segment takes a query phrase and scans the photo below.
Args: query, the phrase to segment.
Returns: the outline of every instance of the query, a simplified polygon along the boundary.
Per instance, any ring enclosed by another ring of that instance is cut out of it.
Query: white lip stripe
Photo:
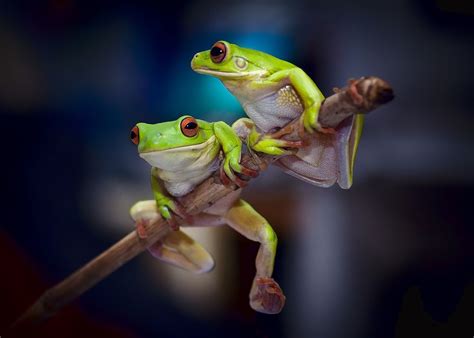
[[[208,69],[194,69],[197,73],[208,74],[219,76],[236,78],[240,77],[253,76],[262,76],[266,74],[268,72],[261,70],[263,71],[255,71],[247,72],[235,73],[216,71]]]
[[[214,142],[215,142],[215,135],[212,135],[206,142],[195,145],[178,147],[169,149],[146,152],[139,154],[139,156],[143,158],[144,157],[151,156],[156,153],[164,154],[165,153],[170,152],[177,153],[175,152],[194,150],[199,150],[205,148],[210,144]]]

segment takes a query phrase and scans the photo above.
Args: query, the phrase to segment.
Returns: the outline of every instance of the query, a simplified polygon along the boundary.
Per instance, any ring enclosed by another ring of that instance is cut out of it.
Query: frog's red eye
[[[139,130],[137,126],[134,126],[131,131],[130,134],[130,138],[132,142],[136,145],[140,144],[139,143]]]
[[[227,49],[226,45],[222,42],[216,42],[212,47],[210,51],[210,55],[211,59],[214,63],[221,63],[225,58],[227,53]]]
[[[196,119],[192,117],[187,117],[182,120],[180,124],[181,130],[184,135],[188,137],[192,137],[196,135],[197,135],[199,128]]]

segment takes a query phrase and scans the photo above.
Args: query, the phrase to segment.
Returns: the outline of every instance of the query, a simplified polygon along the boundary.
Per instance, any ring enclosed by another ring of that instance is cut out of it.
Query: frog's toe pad
[[[136,222],[136,230],[137,234],[140,239],[145,239],[149,236],[148,235],[146,228],[148,225],[148,220],[144,219],[138,219]]]
[[[272,278],[268,277],[264,277],[260,278],[257,278],[254,286],[256,289],[250,299],[250,306],[256,311],[267,314],[275,314],[279,313],[283,309],[286,299],[280,287],[276,281]]]

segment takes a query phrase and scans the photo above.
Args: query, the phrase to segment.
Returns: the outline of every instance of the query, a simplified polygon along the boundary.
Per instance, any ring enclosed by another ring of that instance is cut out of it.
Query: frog
[[[180,227],[218,226],[226,224],[247,238],[260,244],[255,262],[256,270],[249,294],[250,307],[257,311],[268,314],[275,314],[281,312],[286,299],[281,288],[272,276],[277,245],[277,236],[270,223],[247,202],[240,198],[242,189],[248,182],[238,176],[256,177],[258,172],[241,164],[242,141],[231,127],[223,121],[209,122],[186,115],[174,121],[161,122],[156,124],[138,123],[131,129],[130,138],[138,149],[139,156],[151,166],[151,183],[154,199],[136,202],[130,209],[130,214],[136,225],[139,238],[147,238],[145,224],[154,222],[162,216],[174,229],[147,249],[154,257],[167,263],[195,273],[203,273],[211,271],[215,264],[212,255],[200,244],[183,231]],[[236,189],[200,213],[191,216],[187,215],[182,205],[178,202],[178,198],[190,193],[196,186],[217,172],[224,184],[236,184]]]
[[[196,53],[191,59],[191,67],[195,72],[217,78],[237,98],[248,117],[237,120],[232,126],[244,138],[252,150],[277,157],[275,164],[288,174],[306,182],[321,187],[329,187],[337,182],[342,189],[349,189],[352,184],[355,158],[361,135],[364,119],[363,114],[357,114],[345,120],[335,128],[323,127],[318,121],[319,112],[324,96],[313,80],[300,68],[291,63],[264,52],[242,47],[222,40],[214,43],[210,49]],[[288,127],[294,119],[299,119],[298,140],[284,139],[295,130]]]

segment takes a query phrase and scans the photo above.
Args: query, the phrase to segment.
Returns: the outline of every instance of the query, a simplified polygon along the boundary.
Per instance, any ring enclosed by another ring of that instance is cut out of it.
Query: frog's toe
[[[170,217],[167,221],[170,227],[173,231],[178,231],[179,229],[179,223],[174,215],[170,215]]]
[[[136,222],[136,230],[137,234],[140,239],[146,239],[148,236],[146,229],[147,221],[143,219],[138,219]]]
[[[248,181],[243,179],[239,177],[235,174],[233,173],[232,169],[228,169],[231,171],[230,177],[226,170],[225,172],[224,166],[221,166],[220,173],[220,179],[223,185],[228,186],[232,184],[233,183],[239,187],[240,188],[241,188],[245,187],[248,183]],[[241,171],[241,173],[248,176],[253,175],[254,175],[253,171],[249,171],[247,174],[242,170]],[[240,168],[243,169],[245,167]]]
[[[259,175],[259,171],[257,170],[252,169],[241,165],[241,173],[246,176],[253,178],[258,177]]]
[[[230,185],[232,181],[231,180],[227,175],[225,171],[224,170],[223,166],[221,166],[219,174],[220,180],[223,185],[226,186]]]
[[[243,188],[248,185],[249,181],[244,180],[236,176],[234,181],[233,181],[239,188]]]
[[[319,132],[325,134],[329,134],[331,135],[336,134],[336,130],[333,128],[326,128],[321,126],[317,126],[316,129]]]
[[[307,133],[312,134],[313,134],[315,130],[314,130],[312,125],[311,122],[305,119],[304,122],[304,129]]]
[[[280,139],[266,139],[264,145],[262,141],[262,146],[257,145],[256,149],[260,149],[260,151],[271,155],[281,156],[294,154],[298,149],[304,146],[304,143],[301,141],[292,141]]]
[[[193,223],[193,219],[191,215],[190,214],[186,212],[185,208],[176,200],[175,199],[170,207],[174,214],[178,215],[180,218],[184,220],[187,224],[191,224]]]

